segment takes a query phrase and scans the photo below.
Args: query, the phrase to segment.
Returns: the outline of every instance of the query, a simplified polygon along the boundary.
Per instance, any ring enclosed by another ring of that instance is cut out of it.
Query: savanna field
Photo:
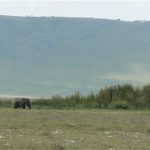
[[[150,149],[150,111],[146,111],[138,110],[140,111],[128,110],[108,110],[104,109],[98,110],[99,109],[83,110],[79,109],[75,110],[46,110],[42,109],[38,110],[37,109],[27,110],[7,108],[0,108],[0,149],[5,150],[9,149],[14,150],[45,150],[49,149],[56,150],[75,150],[79,149],[84,150],[136,150],[146,150]]]
[[[0,99],[0,150],[71,150],[149,150],[150,148],[150,85],[146,85],[141,88],[126,84],[127,85],[119,85],[108,87],[103,89],[97,94],[92,93],[86,96],[83,96],[78,92],[70,96],[62,97],[60,95],[45,99],[40,98],[38,99],[31,99],[31,109],[14,109],[11,103],[12,98]]]

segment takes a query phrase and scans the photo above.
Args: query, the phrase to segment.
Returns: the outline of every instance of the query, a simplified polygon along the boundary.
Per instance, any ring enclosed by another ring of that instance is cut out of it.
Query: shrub
[[[9,107],[9,109],[12,105],[10,100],[0,100],[0,107]]]
[[[128,109],[129,108],[129,104],[125,101],[117,101],[110,103],[108,106],[108,108],[115,109]]]

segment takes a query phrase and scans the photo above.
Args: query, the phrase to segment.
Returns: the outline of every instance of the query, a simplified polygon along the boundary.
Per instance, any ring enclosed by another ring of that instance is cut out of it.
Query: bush
[[[0,100],[0,107],[9,107],[9,109],[12,105],[10,100]]]
[[[108,108],[113,109],[128,109],[129,108],[129,104],[125,101],[117,101],[110,103],[108,106]]]

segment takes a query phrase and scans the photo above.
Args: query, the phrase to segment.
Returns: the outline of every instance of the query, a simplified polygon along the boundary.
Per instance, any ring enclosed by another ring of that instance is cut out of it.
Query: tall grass
[[[118,108],[122,109],[135,108],[150,108],[150,85],[146,85],[142,87],[136,87],[129,84],[125,84],[121,85],[116,85],[108,87],[106,87],[100,90],[97,94],[91,93],[90,94],[86,96],[82,96],[79,91],[69,96],[63,97],[58,95],[54,96],[51,98],[41,98],[32,100],[32,108],[43,109],[43,108],[48,109],[63,109],[90,108]],[[3,102],[5,101],[0,100],[0,107],[5,107],[10,106],[10,102],[9,101]]]
[[[52,98],[46,99],[38,99],[33,101],[32,104],[37,108],[43,108],[41,107],[50,108],[97,108],[118,108],[125,109],[133,107],[131,108],[150,108],[150,85],[146,85],[140,88],[139,87],[135,87],[129,84],[125,84],[121,85],[116,85],[108,87],[106,87],[100,90],[97,94],[91,93],[90,94],[86,96],[82,96],[79,91],[74,94],[69,96],[63,97],[59,96],[53,96]]]

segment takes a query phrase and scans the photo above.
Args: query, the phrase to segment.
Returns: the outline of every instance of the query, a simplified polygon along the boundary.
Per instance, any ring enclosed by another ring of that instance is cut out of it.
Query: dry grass
[[[50,150],[48,149],[57,150],[78,150],[76,149],[85,150],[133,150],[142,149],[146,150],[150,149],[150,111],[121,111],[99,110],[32,110],[28,110],[0,109],[0,149],[5,150],[5,149],[18,150]]]

